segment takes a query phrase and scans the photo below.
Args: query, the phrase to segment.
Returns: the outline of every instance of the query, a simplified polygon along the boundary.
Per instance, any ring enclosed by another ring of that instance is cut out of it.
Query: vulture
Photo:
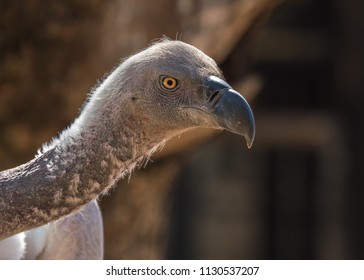
[[[49,143],[41,148],[35,158],[26,163],[14,168],[0,172],[0,259],[103,259],[103,232],[102,221],[97,199],[114,186],[118,180],[129,178],[132,171],[147,162],[153,153],[162,147],[167,140],[194,128],[203,127],[230,131],[245,137],[248,147],[252,145],[255,134],[255,127],[253,113],[246,100],[227,83],[214,60],[195,47],[183,42],[164,39],[151,45],[142,51],[126,59],[116,68],[91,92],[80,113],[73,123]]]

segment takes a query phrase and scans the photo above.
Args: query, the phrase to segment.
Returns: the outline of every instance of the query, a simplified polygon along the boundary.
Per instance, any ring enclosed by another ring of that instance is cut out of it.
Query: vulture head
[[[94,123],[101,119],[108,120],[107,127],[117,131],[125,131],[126,127],[131,128],[134,139],[144,143],[148,142],[153,143],[164,139],[168,139],[185,131],[197,127],[210,127],[216,129],[225,129],[245,137],[248,147],[252,145],[255,133],[254,117],[247,101],[228,84],[224,80],[223,76],[215,61],[196,48],[180,41],[174,41],[164,40],[153,45],[141,52],[126,59],[104,82],[95,92],[85,109],[94,109],[94,114],[83,114],[87,116],[98,116]],[[100,109],[99,105],[105,107]],[[99,116],[102,111],[103,116]]]

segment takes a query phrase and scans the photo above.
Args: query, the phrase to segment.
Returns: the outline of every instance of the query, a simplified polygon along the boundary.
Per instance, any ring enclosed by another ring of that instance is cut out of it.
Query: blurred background
[[[364,259],[364,253],[364,101],[364,0],[158,0],[154,1],[126,0],[50,1],[0,0],[0,170],[13,167],[31,159],[42,144],[50,140],[76,117],[89,91],[108,72],[124,58],[148,46],[152,41],[165,35],[197,46],[217,61],[230,84],[250,101],[256,117],[257,135],[252,150],[246,148],[243,138],[230,133],[199,129],[172,141],[160,152],[155,155],[147,167],[134,173],[130,182],[122,182],[106,197],[100,199],[105,225],[105,259]]]

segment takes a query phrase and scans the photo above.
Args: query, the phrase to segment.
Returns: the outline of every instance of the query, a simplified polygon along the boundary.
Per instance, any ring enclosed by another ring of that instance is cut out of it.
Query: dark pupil
[[[173,85],[173,81],[172,80],[168,80],[167,82],[168,86],[172,86]]]

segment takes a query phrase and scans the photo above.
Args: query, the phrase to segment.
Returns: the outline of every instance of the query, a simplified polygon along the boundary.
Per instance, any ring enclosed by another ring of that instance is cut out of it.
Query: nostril
[[[215,106],[216,106],[218,102],[221,98],[223,96],[223,92],[219,91],[215,91],[211,96],[208,101],[211,105],[212,110]]]

